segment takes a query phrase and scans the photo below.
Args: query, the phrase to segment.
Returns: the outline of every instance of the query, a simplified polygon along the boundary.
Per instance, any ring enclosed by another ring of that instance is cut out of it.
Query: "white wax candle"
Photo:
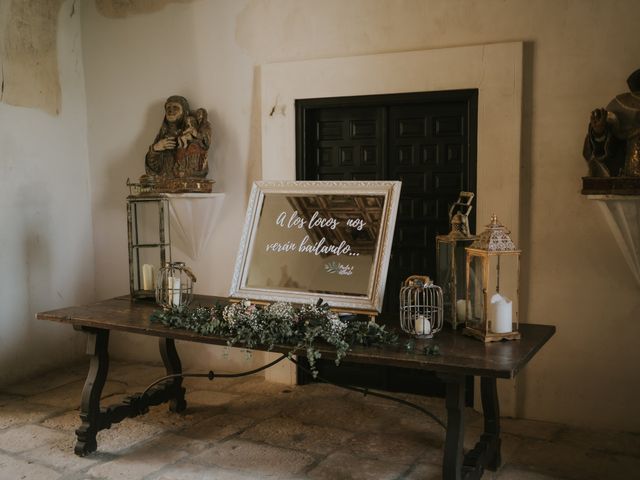
[[[418,315],[415,319],[414,327],[416,335],[426,335],[430,334],[431,330],[431,326],[429,321],[427,317],[423,315]]]
[[[496,293],[491,297],[491,302],[493,317],[492,326],[491,330],[495,333],[507,333],[512,331],[512,311],[513,305],[511,300]]]
[[[456,316],[457,322],[462,323],[466,322],[467,316],[467,305],[469,305],[469,303],[464,299],[460,299],[456,301]]]
[[[169,277],[169,283],[172,287],[172,302],[171,302],[173,306],[180,306],[181,290],[180,291],[181,286],[180,277]]]
[[[153,265],[149,264],[142,264],[142,290],[154,290],[155,286],[154,283],[154,269]]]

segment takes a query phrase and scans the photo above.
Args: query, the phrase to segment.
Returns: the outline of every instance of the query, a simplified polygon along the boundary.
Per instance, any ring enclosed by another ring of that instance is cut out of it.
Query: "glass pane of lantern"
[[[469,276],[469,302],[467,306],[467,316],[466,320],[467,326],[480,330],[484,330],[483,323],[483,316],[485,308],[485,298],[483,290],[484,288],[483,279],[484,261],[487,257],[475,256],[471,256]]]
[[[134,231],[133,244],[156,244],[160,243],[160,201],[137,201],[133,203],[135,219],[134,220]],[[164,217],[164,227],[168,229],[169,213],[165,207]]]
[[[490,333],[505,333],[513,331],[513,323],[517,321],[518,303],[518,263],[519,259],[517,255],[504,254],[502,255],[493,255],[489,257],[489,282],[487,286],[487,293],[489,304],[487,315],[489,324],[488,329]]]
[[[436,274],[437,284],[443,289],[444,318],[448,321],[452,322],[452,317],[455,313],[455,301],[452,305],[452,293],[451,289],[454,285],[453,283],[451,263],[452,259],[453,243],[440,241],[437,241],[438,254],[437,257],[437,270]]]

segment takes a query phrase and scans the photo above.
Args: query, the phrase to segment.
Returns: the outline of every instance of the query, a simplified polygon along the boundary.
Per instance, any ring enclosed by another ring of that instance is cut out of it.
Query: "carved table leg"
[[[501,456],[500,449],[501,445],[500,436],[500,420],[499,403],[497,391],[497,383],[495,378],[481,377],[481,394],[484,417],[484,434],[482,438],[487,444],[487,468],[491,470],[495,471],[501,466]]]
[[[465,375],[440,375],[446,384],[447,428],[442,472],[444,480],[462,480],[464,428],[465,388]]]
[[[160,338],[159,343],[160,351],[167,375],[177,374],[182,373],[182,368],[179,356],[175,347],[175,343],[174,339],[166,338]],[[175,412],[180,412],[186,409],[185,390],[182,386],[182,377],[177,377],[170,380],[171,399],[170,402],[170,411]]]
[[[75,454],[81,456],[89,454],[97,449],[96,434],[101,429],[100,398],[108,374],[108,348],[109,330],[97,329],[83,329],[87,334],[87,354],[91,355],[89,371],[82,392],[80,415],[82,422],[81,426],[76,430],[77,442],[75,448]]]

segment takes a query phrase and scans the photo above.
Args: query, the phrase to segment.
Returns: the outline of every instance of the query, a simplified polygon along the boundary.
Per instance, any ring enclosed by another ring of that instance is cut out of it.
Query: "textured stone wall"
[[[0,12],[1,37],[0,50],[1,73],[2,77],[0,99],[7,104],[17,106],[38,108],[56,116],[60,111],[61,93],[58,71],[56,43],[58,14],[64,0],[12,0],[1,3]]]

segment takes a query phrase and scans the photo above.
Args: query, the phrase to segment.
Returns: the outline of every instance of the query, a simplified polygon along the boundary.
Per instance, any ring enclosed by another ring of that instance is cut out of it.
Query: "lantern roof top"
[[[510,236],[510,231],[498,221],[497,217],[494,213],[491,219],[491,223],[486,226],[486,230],[479,234],[478,237],[469,248],[484,250],[490,252],[517,252],[518,249]]]

